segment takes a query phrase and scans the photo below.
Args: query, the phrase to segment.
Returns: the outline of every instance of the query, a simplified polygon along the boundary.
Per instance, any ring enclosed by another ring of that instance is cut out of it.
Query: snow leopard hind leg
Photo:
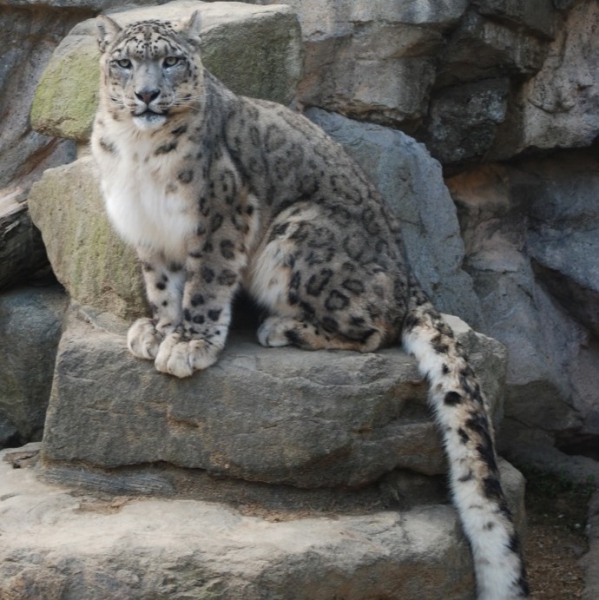
[[[479,600],[514,600],[530,597],[517,533],[501,485],[494,446],[492,426],[487,411],[485,398],[466,354],[453,332],[429,300],[414,277],[407,275],[401,257],[394,256],[395,267],[382,256],[369,250],[370,239],[362,239],[363,261],[356,260],[356,254],[348,255],[341,239],[348,234],[322,216],[315,218],[313,207],[305,206],[286,211],[277,218],[255,256],[251,270],[250,291],[270,313],[257,332],[260,343],[266,346],[294,345],[307,349],[345,349],[369,352],[403,339],[404,348],[416,358],[421,372],[430,382],[429,402],[448,458],[450,490],[474,558]]]
[[[305,349],[340,349],[367,352],[388,345],[398,338],[402,317],[401,298],[397,301],[393,281],[388,272],[396,270],[397,256],[370,242],[367,236],[357,232],[353,237],[340,227],[327,211],[309,202],[300,202],[283,211],[274,219],[250,263],[248,287],[250,293],[267,311],[269,315],[258,329],[258,339],[262,345],[275,347],[292,344]],[[352,244],[348,251],[348,237],[352,239]]]

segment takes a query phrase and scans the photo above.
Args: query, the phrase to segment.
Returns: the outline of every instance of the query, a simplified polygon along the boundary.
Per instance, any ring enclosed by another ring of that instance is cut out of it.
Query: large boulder
[[[527,249],[538,277],[569,313],[599,337],[599,264],[597,260],[597,250],[599,242],[599,160],[593,157],[576,154],[555,159],[526,161],[526,179],[522,183],[528,192],[532,191],[529,209],[531,228],[527,241]]]
[[[145,313],[147,309],[143,288],[143,282],[134,251],[120,240],[107,219],[99,185],[99,175],[94,159],[88,156],[67,165],[47,170],[40,181],[33,186],[28,199],[29,211],[35,225],[40,229],[54,273],[73,299],[126,318],[131,318]]]
[[[301,22],[306,51],[305,74],[298,88],[299,100],[307,106],[315,106],[352,117],[398,128],[426,142],[432,154],[444,164],[455,165],[487,159],[490,152],[504,152],[500,158],[507,158],[521,150],[509,136],[522,137],[529,124],[517,121],[523,106],[511,102],[526,81],[546,67],[548,87],[553,70],[561,64],[564,35],[575,41],[580,19],[564,25],[564,14],[572,3],[549,0],[531,0],[524,3],[512,0],[478,0],[401,2],[313,0],[279,0],[297,10]],[[533,105],[524,107],[531,115],[553,92],[537,85],[537,96],[533,100],[526,83],[522,97]],[[595,42],[588,39],[576,54],[577,68],[592,74],[594,64],[593,51],[585,54],[583,49]],[[544,119],[539,108],[537,136],[550,135],[553,119]],[[592,8],[575,9],[591,18],[584,26],[583,39],[592,34],[595,21]],[[576,101],[576,118],[582,118],[585,99],[593,97],[594,91],[588,90]],[[257,4],[272,4],[275,0],[251,0]],[[578,92],[566,92],[574,97]],[[585,120],[590,126],[592,117]]]
[[[454,199],[458,204],[466,250],[466,268],[472,276],[489,326],[488,333],[505,344],[509,352],[506,403],[506,413],[511,423],[504,428],[514,442],[532,445],[534,439],[583,454],[585,445],[591,448],[599,437],[599,409],[596,392],[599,381],[599,348],[596,341],[598,300],[596,254],[599,219],[597,196],[599,188],[599,164],[595,158],[565,154],[554,158],[523,161],[513,166],[493,165],[463,173],[447,181]]]
[[[15,600],[33,600],[59,598],[66,600],[140,600],[150,598],[242,598],[246,600],[313,600],[381,598],[400,598],[404,600],[434,600],[441,597],[456,600],[473,600],[474,584],[469,549],[460,531],[455,512],[447,505],[422,506],[403,511],[371,510],[364,514],[338,514],[333,517],[309,509],[265,511],[255,504],[236,509],[221,504],[188,499],[145,499],[84,494],[78,489],[63,489],[40,482],[26,465],[34,459],[35,447],[25,447],[18,452],[0,453],[0,525],[3,533],[0,548],[0,597]],[[502,466],[504,484],[512,497],[522,497],[523,479],[512,467]]]
[[[40,175],[44,169],[72,160],[75,146],[70,142],[55,139],[33,131],[29,119],[29,114],[36,86],[54,50],[64,35],[82,18],[90,17],[93,13],[83,8],[75,11],[52,9],[32,3],[10,1],[2,3],[0,14],[0,29],[3,33],[0,48],[0,113],[2,117],[0,121],[0,188],[22,185],[26,187]]]
[[[301,75],[301,42],[299,25],[296,17],[289,8],[281,6],[260,7],[238,2],[224,2],[206,3],[193,0],[176,0],[158,7],[140,8],[110,14],[121,25],[144,19],[167,19],[176,20],[188,18],[194,10],[200,10],[202,15],[202,54],[206,67],[237,93],[272,100],[287,104],[294,98],[296,85]],[[89,139],[98,100],[99,74],[96,21],[92,19],[78,24],[61,43],[53,55],[36,90],[31,113],[31,121],[34,129],[44,134],[74,139],[84,142]]]
[[[306,50],[305,75],[298,89],[300,100],[307,105],[317,106],[353,117],[396,126],[410,126],[426,114],[428,98],[435,78],[436,53],[444,46],[443,34],[454,27],[466,9],[468,2],[464,0],[449,3],[430,0],[419,2],[383,2],[379,1],[337,2],[333,0],[283,0],[297,11],[301,21]]]
[[[365,486],[398,467],[429,475],[445,472],[443,453],[426,406],[427,387],[420,376],[414,361],[396,348],[369,355],[350,352],[308,352],[288,347],[274,350],[261,347],[253,336],[234,332],[217,365],[182,382],[156,372],[151,362],[136,360],[127,351],[123,334],[127,326],[88,309],[72,313],[60,343],[44,439],[44,461],[49,465],[55,463],[85,464],[102,468],[117,468],[161,462],[250,481],[306,487]],[[473,331],[453,316],[450,321],[469,354],[495,414],[500,419],[505,355],[502,345]]]

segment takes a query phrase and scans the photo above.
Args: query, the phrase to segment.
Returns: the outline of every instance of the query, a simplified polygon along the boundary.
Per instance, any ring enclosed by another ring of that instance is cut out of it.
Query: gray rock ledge
[[[427,475],[445,473],[444,455],[426,405],[427,387],[419,375],[414,360],[395,348],[368,354],[349,352],[308,352],[293,348],[266,349],[259,346],[253,335],[234,331],[218,364],[184,381],[157,373],[151,363],[134,359],[126,349],[122,321],[83,309],[72,311],[59,346],[44,439],[44,464],[76,464],[107,469],[163,463],[249,481],[313,488],[368,485],[394,469],[406,469]],[[498,342],[474,332],[457,318],[447,317],[469,352],[495,414],[500,417],[505,369],[505,349]]]

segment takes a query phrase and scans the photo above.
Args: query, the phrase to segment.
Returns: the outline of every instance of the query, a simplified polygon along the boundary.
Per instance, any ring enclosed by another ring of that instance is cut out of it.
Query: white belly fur
[[[189,199],[179,192],[167,192],[167,185],[175,179],[170,175],[173,171],[170,157],[151,157],[151,161],[145,162],[143,156],[138,162],[126,158],[119,161],[112,161],[111,170],[103,175],[103,188],[107,212],[111,221],[124,240],[135,247],[141,246],[163,252],[167,258],[174,260],[183,259],[186,254],[184,242],[186,236],[194,230],[196,225],[191,213]]]

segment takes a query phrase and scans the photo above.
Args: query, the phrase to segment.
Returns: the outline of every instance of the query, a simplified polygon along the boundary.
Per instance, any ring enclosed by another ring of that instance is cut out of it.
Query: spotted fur
[[[337,143],[304,117],[274,103],[236,96],[204,69],[199,56],[199,18],[196,12],[189,22],[142,21],[121,29],[114,21],[103,17],[99,26],[101,52],[101,97],[91,145],[100,169],[108,216],[123,238],[137,249],[153,316],[135,321],[128,334],[128,347],[136,357],[152,360],[159,371],[184,378],[215,363],[224,345],[230,323],[232,298],[243,285],[269,313],[257,332],[260,343],[267,346],[295,345],[306,349],[335,348],[367,352],[402,341],[431,383],[430,402],[448,454],[452,494],[474,554],[480,600],[511,600],[529,595],[516,533],[501,487],[484,396],[465,354],[451,330],[427,298],[405,262],[398,223],[366,176]]]

